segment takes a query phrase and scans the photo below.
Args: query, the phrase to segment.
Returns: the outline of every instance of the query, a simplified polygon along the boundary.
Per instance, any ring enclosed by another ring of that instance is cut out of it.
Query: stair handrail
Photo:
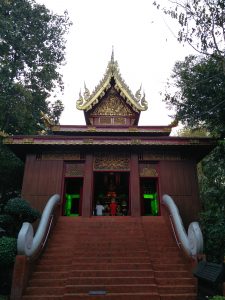
[[[60,197],[58,194],[54,194],[54,195],[50,197],[43,211],[37,230],[35,235],[34,237],[34,232],[32,224],[28,222],[24,222],[18,235],[17,242],[17,254],[22,255],[26,255],[24,256],[30,257],[34,255],[40,247],[44,247],[45,242],[46,243],[51,227],[53,215],[52,214],[55,208],[58,204],[60,201]]]
[[[185,229],[178,209],[173,199],[169,195],[165,194],[164,196],[163,194],[163,203],[169,210],[176,233],[181,245],[184,250],[188,255],[189,256],[195,257],[203,251],[203,237],[201,229],[198,222],[191,222],[188,228],[188,234],[187,234]]]

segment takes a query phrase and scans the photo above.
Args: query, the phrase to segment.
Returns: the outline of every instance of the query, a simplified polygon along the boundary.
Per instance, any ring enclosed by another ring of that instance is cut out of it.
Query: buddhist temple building
[[[198,162],[214,148],[215,142],[209,138],[193,138],[169,136],[174,124],[163,126],[138,126],[141,112],[147,110],[148,104],[140,88],[134,95],[122,78],[117,63],[112,55],[103,78],[92,93],[85,86],[84,93],[80,93],[79,98],[76,103],[77,109],[83,110],[85,119],[87,125],[50,125],[49,131],[43,135],[11,136],[5,138],[4,143],[19,157],[25,161],[25,167],[22,190],[22,197],[30,202],[35,207],[42,210],[51,195],[57,193],[61,195],[61,214],[70,217],[96,217],[96,204],[100,203],[104,206],[103,217],[111,215],[108,208],[113,198],[117,205],[116,215],[123,216],[157,216],[161,214],[161,203],[162,195],[166,193],[172,196],[179,209],[185,225],[197,216],[200,209],[200,205],[196,167]]]

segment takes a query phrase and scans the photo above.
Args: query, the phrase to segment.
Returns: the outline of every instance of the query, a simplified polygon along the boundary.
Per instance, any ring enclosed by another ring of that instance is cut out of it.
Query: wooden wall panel
[[[131,162],[130,181],[130,200],[131,212],[131,216],[136,217],[137,217],[141,216],[141,212],[140,193],[140,187],[139,174],[138,155],[134,154],[133,154],[131,156]]]
[[[36,155],[29,155],[26,160],[22,191],[22,197],[31,203],[33,207],[37,208],[42,210],[50,196],[56,193],[61,194],[61,190],[63,171],[63,161],[59,161],[36,160]]]
[[[89,217],[92,215],[92,211],[93,193],[93,155],[91,154],[87,154],[86,157],[84,173],[83,193],[82,210],[81,215],[84,217]]]
[[[199,196],[197,175],[195,162],[191,161],[160,161],[160,180],[161,196],[164,194],[168,194],[173,198],[177,205],[181,215],[186,228],[191,221],[197,220],[200,207],[200,203]]]

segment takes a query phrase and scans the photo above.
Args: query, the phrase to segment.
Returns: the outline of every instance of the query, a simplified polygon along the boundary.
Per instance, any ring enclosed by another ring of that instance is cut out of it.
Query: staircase
[[[96,217],[88,218],[60,217],[44,254],[37,265],[22,299],[59,300],[71,300],[88,299],[97,300],[105,298],[109,300],[123,300],[127,299],[134,300],[196,300],[196,288],[195,281],[188,270],[188,266],[176,245],[165,217],[159,217],[144,217],[140,218],[126,217]]]

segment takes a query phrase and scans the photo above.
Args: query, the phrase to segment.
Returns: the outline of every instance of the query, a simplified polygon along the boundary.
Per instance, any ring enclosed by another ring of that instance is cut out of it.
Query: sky
[[[118,62],[121,76],[134,94],[142,83],[149,109],[141,114],[139,125],[167,125],[171,123],[173,112],[169,111],[163,101],[163,93],[167,80],[170,76],[175,62],[183,59],[192,52],[191,48],[179,44],[176,39],[177,25],[168,17],[158,10],[153,5],[151,0],[62,0],[36,0],[36,2],[43,4],[55,13],[62,14],[66,9],[73,24],[67,36],[66,53],[66,65],[61,69],[65,86],[64,95],[58,95],[58,99],[62,100],[65,107],[60,120],[61,125],[80,125],[85,124],[83,112],[76,109],[76,101],[79,96],[79,92],[84,90],[84,81],[91,93],[103,77],[114,46],[114,57]],[[162,4],[168,4],[168,0],[158,0]]]

